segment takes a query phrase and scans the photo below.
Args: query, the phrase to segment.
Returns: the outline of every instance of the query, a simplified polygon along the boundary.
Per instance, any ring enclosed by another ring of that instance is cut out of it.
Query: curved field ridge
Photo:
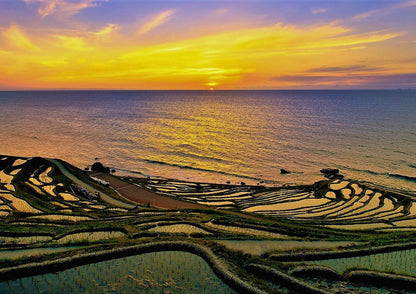
[[[406,244],[389,245],[387,246],[375,247],[367,249],[348,250],[327,252],[307,253],[279,254],[272,254],[268,257],[272,260],[285,262],[292,261],[310,261],[315,260],[336,259],[340,258],[353,257],[364,256],[382,253],[386,253],[395,251],[399,251],[411,249],[416,249],[416,243],[408,243]]]
[[[295,277],[302,278],[308,277],[311,278],[323,278],[329,280],[339,280],[343,279],[343,277],[333,269],[323,266],[300,266],[293,269],[289,272],[290,275]]]
[[[6,159],[0,161],[0,219],[18,217],[29,221],[43,220],[49,222],[67,222],[71,221],[75,223],[80,221],[93,220],[97,217],[100,218],[109,218],[107,212],[111,209],[123,209],[127,213],[126,208],[133,208],[136,206],[126,203],[122,204],[122,202],[112,198],[104,193],[100,193],[101,198],[92,197],[97,190],[89,186],[68,172],[62,164],[58,161],[37,157],[26,159],[21,159],[13,157],[5,157]],[[103,211],[102,213],[92,218],[84,213]],[[13,167],[13,162],[18,162],[18,168]],[[83,187],[90,187],[90,190]]]
[[[354,244],[354,242],[338,241],[309,241],[287,240],[217,240],[216,242],[226,246],[231,249],[239,250],[245,253],[256,255],[262,255],[269,252],[276,250],[288,251],[289,250],[301,250],[305,251],[313,249],[326,249],[330,250],[335,248],[339,246],[349,246]]]
[[[187,201],[194,202],[222,209],[231,208],[236,208],[243,209],[258,205],[270,205],[282,202],[287,198],[299,199],[300,200],[312,195],[310,191],[299,188],[280,189],[272,188],[268,188],[261,186],[240,186],[227,184],[227,185],[216,184],[183,182],[175,180],[166,180],[152,179],[152,180],[141,182],[141,186],[156,193]]]
[[[416,230],[416,198],[394,191],[387,191],[381,188],[351,180],[327,180],[315,183],[314,186],[283,187],[275,188],[260,186],[245,186],[182,182],[171,180],[152,179],[140,181],[140,186],[156,193],[178,199],[206,205],[220,209],[237,209],[247,212],[253,212],[270,216],[283,217],[335,229],[358,230]]]
[[[351,257],[346,257],[334,259],[329,259],[310,261],[307,264],[315,264],[329,267],[341,274],[349,271],[355,269],[368,270],[380,272],[386,272],[405,275],[408,276],[416,277],[416,249],[407,249],[409,250],[394,251],[386,253],[382,253],[363,256]]]
[[[249,235],[262,237],[271,238],[281,239],[285,239],[289,238],[289,236],[264,230],[241,226],[234,226],[218,224],[212,222],[208,222],[204,224],[204,225],[210,228],[215,229],[222,231],[240,234],[245,235]]]
[[[252,286],[230,272],[224,264],[213,254],[211,250],[200,245],[183,242],[156,242],[146,244],[108,250],[93,253],[77,255],[72,257],[68,257],[56,260],[37,263],[32,263],[14,267],[0,269],[0,281],[4,281],[26,277],[29,277],[36,273],[36,275],[46,274],[91,263],[96,262],[134,255],[158,251],[184,251],[199,255],[207,262],[217,276],[233,289],[240,293],[267,294],[264,291]]]
[[[258,264],[251,264],[247,266],[247,267],[251,272],[261,277],[269,280],[273,283],[279,283],[279,285],[283,285],[295,290],[295,293],[312,294],[327,294],[332,293],[317,288],[304,282],[297,279],[279,271],[271,267],[266,266]]]
[[[300,198],[288,197],[283,201],[277,204],[271,205],[258,205],[245,208],[244,210],[250,212],[255,212],[272,216],[287,217],[296,220],[336,229],[359,230],[375,229],[380,230],[416,230],[416,201],[412,198],[406,195],[373,187],[352,181],[348,180],[330,180],[315,183],[314,188],[314,193],[306,198]]]
[[[355,270],[343,275],[338,274],[337,272],[330,268],[322,266],[299,266],[290,271],[290,275],[296,277],[303,279],[323,279],[331,281],[349,281],[350,283],[383,288],[393,289],[401,291],[405,290],[412,291],[416,290],[416,278],[402,275],[366,270]]]
[[[400,275],[386,273],[382,273],[371,271],[359,270],[354,271],[346,275],[347,279],[352,282],[361,284],[382,287],[386,287],[395,289],[400,290],[409,290],[416,291],[416,278]]]
[[[74,293],[125,293],[156,294],[209,293],[238,294],[216,276],[209,265],[198,255],[182,251],[161,251],[125,257],[91,264],[53,273],[18,279],[0,283],[0,293],[59,293],[63,294]]]

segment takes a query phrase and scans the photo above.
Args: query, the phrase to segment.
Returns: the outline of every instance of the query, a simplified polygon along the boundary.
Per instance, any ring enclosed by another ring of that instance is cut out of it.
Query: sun
[[[207,82],[209,83],[205,83],[205,86],[209,87],[209,89],[210,91],[214,91],[215,89],[214,87],[218,85],[218,83],[216,82]]]

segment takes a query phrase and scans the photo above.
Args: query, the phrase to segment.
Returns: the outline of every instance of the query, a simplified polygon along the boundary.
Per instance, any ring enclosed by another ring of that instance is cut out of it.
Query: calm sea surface
[[[104,164],[117,168],[119,174],[131,171],[146,175],[205,181],[257,183],[262,180],[271,185],[311,183],[322,178],[318,171],[324,167],[338,168],[349,178],[369,181],[386,186],[416,192],[416,91],[379,91],[98,91],[0,92],[0,155],[39,156],[61,158],[81,168],[93,163],[96,156]],[[290,175],[280,175],[280,167],[292,171]]]

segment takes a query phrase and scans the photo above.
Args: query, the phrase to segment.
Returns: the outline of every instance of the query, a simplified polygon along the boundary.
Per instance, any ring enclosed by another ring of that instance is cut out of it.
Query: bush
[[[98,162],[96,162],[91,166],[91,170],[97,172],[110,173],[110,168],[108,167],[104,167],[102,163]]]

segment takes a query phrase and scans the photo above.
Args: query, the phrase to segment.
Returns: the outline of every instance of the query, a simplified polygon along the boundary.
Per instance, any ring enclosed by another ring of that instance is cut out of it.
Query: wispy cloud
[[[141,35],[145,34],[170,20],[173,15],[176,11],[175,9],[171,9],[162,12],[153,17],[151,20],[146,23],[139,29],[138,34]]]
[[[215,82],[221,85],[235,83],[255,72],[257,77],[278,72],[305,73],[308,69],[304,61],[315,69],[327,59],[329,54],[335,55],[337,51],[343,56],[332,62],[326,70],[335,72],[343,69],[337,64],[349,62],[344,60],[349,58],[353,51],[365,50],[366,45],[381,42],[397,37],[400,33],[373,32],[357,33],[348,28],[333,24],[322,26],[300,27],[282,24],[278,24],[273,26],[245,29],[217,34],[176,42],[146,47],[141,47],[119,57],[119,68],[130,68],[129,74],[138,68],[146,68],[148,76],[163,78],[176,76],[193,80],[197,78],[206,80],[200,84]],[[312,75],[321,75],[320,73],[314,74],[308,73]],[[330,75],[329,71],[323,75]],[[190,64],[194,67],[191,71]],[[364,71],[364,66],[360,69]]]
[[[221,15],[227,14],[229,11],[229,9],[223,8],[222,9],[218,9],[214,11],[214,15],[220,16]]]
[[[397,4],[398,7],[405,8],[416,6],[416,0],[411,0],[413,1],[406,1],[402,3]]]
[[[356,15],[351,18],[355,20],[360,20],[368,18],[373,15],[381,12],[383,10],[373,10],[369,11],[362,13]]]
[[[395,88],[401,87],[405,88],[409,87],[414,88],[416,85],[416,73],[406,73],[404,74],[376,74],[368,75],[356,74],[340,75],[336,76],[332,75],[285,75],[273,77],[272,80],[289,86],[300,86],[308,88],[321,88],[322,86],[331,87],[344,87],[365,88],[369,89],[374,88]]]
[[[352,17],[352,19],[357,20],[367,19],[368,18],[374,16],[378,16],[387,14],[398,10],[416,6],[416,0],[410,0],[412,1],[397,2],[388,6],[384,7],[385,8],[376,9],[364,12],[356,15]]]
[[[315,73],[343,73],[360,72],[379,71],[383,69],[379,67],[369,67],[365,65],[351,65],[349,66],[337,66],[319,67],[308,70],[308,72]]]
[[[12,24],[9,28],[4,31],[3,30],[3,35],[7,42],[9,46],[10,47],[14,49],[22,49],[28,51],[37,51],[41,50],[37,46],[33,44],[22,30],[16,25]]]
[[[87,45],[87,44],[83,38],[79,37],[60,35],[56,35],[53,37],[55,37],[57,41],[55,45],[62,48],[71,50],[72,51],[84,51],[92,49]]]
[[[3,50],[0,49],[0,57],[1,55],[12,54],[12,52],[11,51]]]
[[[108,25],[102,28],[97,32],[96,31],[95,35],[101,37],[107,36],[112,33],[120,29],[120,26],[116,24],[108,24]]]
[[[412,76],[405,73],[414,72],[414,65],[396,58],[415,57],[411,54],[404,55],[398,46],[384,47],[383,43],[401,35],[400,29],[380,30],[358,29],[336,22],[324,24],[319,23],[308,25],[298,25],[281,23],[247,28],[240,28],[183,39],[176,41],[150,42],[147,46],[144,39],[138,40],[123,32],[118,24],[106,23],[89,30],[85,27],[64,29],[48,27],[40,34],[40,30],[25,30],[15,25],[5,28],[0,28],[0,71],[5,81],[18,81],[22,84],[50,88],[146,88],[150,89],[173,88],[229,87],[296,87],[305,85],[336,86],[361,85],[377,82],[370,76],[377,76],[381,79],[402,80],[409,84]],[[166,10],[150,18],[140,31],[145,34],[164,24],[175,15],[176,10]],[[383,48],[388,48],[390,61],[386,61],[386,54]]]
[[[28,5],[33,5],[38,8],[37,13],[43,17],[50,15],[57,14],[62,15],[67,17],[74,15],[78,13],[84,9],[91,7],[96,7],[98,4],[98,2],[106,2],[109,0],[80,0],[76,1],[58,0],[23,0]]]
[[[317,8],[312,10],[312,14],[319,14],[327,12],[327,9],[323,8]]]

